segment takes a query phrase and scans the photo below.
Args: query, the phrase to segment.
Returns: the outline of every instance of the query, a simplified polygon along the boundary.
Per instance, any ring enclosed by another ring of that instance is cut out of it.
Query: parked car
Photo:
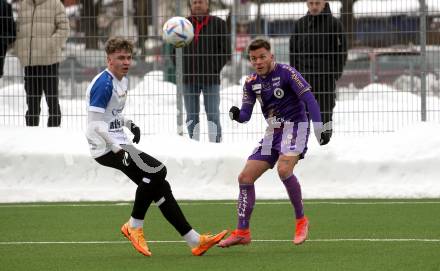
[[[396,80],[403,75],[420,77],[422,70],[422,58],[419,47],[391,47],[389,48],[358,48],[350,50],[348,59],[342,76],[337,83],[337,87],[347,87],[351,85],[357,88],[362,88],[372,83],[380,83],[389,85],[393,85]],[[440,70],[440,50],[433,48],[427,51],[426,62],[427,60],[427,68],[426,73],[438,74]]]

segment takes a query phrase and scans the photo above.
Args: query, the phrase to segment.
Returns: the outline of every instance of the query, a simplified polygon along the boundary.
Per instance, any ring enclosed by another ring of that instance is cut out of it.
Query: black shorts
[[[123,150],[117,153],[110,152],[106,154],[95,159],[98,163],[104,166],[114,168],[120,170],[134,182],[138,184],[146,178],[150,180],[164,180],[166,176],[166,167],[159,161],[153,157],[137,149],[132,145],[123,145]],[[127,150],[130,157],[127,160]]]

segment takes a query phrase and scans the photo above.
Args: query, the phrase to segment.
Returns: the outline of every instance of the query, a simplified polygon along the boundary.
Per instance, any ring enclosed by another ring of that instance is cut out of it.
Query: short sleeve
[[[90,102],[89,111],[104,113],[107,106],[111,98],[113,88],[112,81],[108,80],[98,80],[94,85],[91,90],[90,93]]]

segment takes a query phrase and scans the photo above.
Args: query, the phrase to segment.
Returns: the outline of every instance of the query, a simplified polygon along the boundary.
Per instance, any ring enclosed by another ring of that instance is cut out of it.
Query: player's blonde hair
[[[133,48],[134,48],[133,44],[130,40],[120,37],[112,37],[107,40],[107,41],[105,45],[105,51],[107,55],[109,55],[117,51],[124,50],[130,53],[131,55],[133,52]]]

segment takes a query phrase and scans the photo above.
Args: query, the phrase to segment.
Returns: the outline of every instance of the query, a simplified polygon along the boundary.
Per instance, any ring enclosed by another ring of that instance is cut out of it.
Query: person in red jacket
[[[183,48],[183,88],[184,102],[187,116],[186,123],[190,138],[198,140],[200,136],[199,125],[200,99],[200,94],[203,93],[204,106],[207,115],[209,140],[211,142],[220,142],[222,137],[219,106],[220,104],[220,72],[229,59],[231,54],[230,35],[227,24],[224,20],[218,17],[209,15],[209,4],[208,0],[190,0],[190,6],[191,14],[188,18],[194,26],[194,39],[189,45]]]

